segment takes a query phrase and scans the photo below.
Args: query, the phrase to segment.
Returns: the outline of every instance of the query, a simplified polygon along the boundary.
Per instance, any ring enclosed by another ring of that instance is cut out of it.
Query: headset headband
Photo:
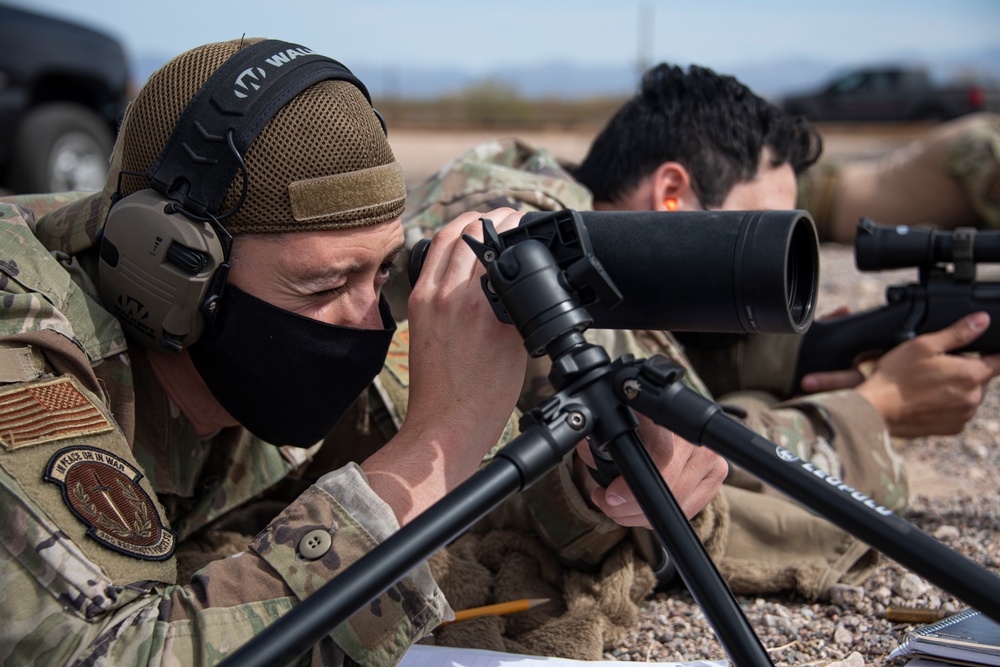
[[[195,214],[218,213],[239,166],[238,158],[228,146],[227,135],[232,130],[235,147],[242,156],[277,111],[299,93],[317,82],[329,79],[347,81],[359,89],[371,105],[371,98],[365,86],[341,63],[302,46],[278,40],[265,40],[241,49],[214,72],[189,102],[160,154],[147,172],[152,187],[163,195],[179,201],[185,209]]]

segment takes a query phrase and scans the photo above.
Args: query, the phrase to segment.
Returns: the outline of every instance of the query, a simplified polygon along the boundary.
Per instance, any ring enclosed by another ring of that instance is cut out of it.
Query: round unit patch
[[[128,462],[106,451],[90,447],[76,446],[62,449],[53,455],[49,461],[43,480],[60,485],[64,501],[75,516],[88,526],[87,534],[106,547],[127,555],[146,560],[166,560],[172,556],[176,542],[174,532],[164,527],[156,505],[138,483],[143,474]]]

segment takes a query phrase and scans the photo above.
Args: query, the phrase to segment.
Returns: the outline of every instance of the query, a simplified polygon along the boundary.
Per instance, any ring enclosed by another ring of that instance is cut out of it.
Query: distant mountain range
[[[472,73],[458,69],[434,68],[410,66],[390,67],[361,62],[346,63],[359,78],[365,82],[374,98],[430,99],[453,93],[487,81],[512,88],[523,98],[532,99],[546,98],[581,99],[604,96],[627,96],[635,91],[638,80],[638,67],[596,67],[554,62],[487,72]],[[717,66],[715,71],[734,75],[764,97],[777,99],[790,93],[819,86],[841,69],[846,69],[845,64],[826,60],[789,57],[768,62],[735,64],[731,67]],[[981,51],[937,57],[930,63],[926,57],[903,54],[877,61],[881,63],[916,64],[924,66],[941,81],[962,77],[985,80],[1000,86],[1000,47]],[[134,80],[141,82],[165,62],[166,58],[144,55],[133,59]],[[875,64],[853,61],[851,65]]]

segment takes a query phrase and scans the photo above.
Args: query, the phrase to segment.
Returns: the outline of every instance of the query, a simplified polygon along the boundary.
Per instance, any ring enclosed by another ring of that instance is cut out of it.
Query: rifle
[[[802,339],[792,386],[794,391],[798,390],[803,376],[812,372],[848,369],[859,360],[880,355],[898,344],[921,334],[943,329],[972,312],[987,311],[991,318],[991,327],[971,344],[953,352],[1000,353],[1000,282],[981,282],[976,279],[977,264],[1000,262],[1000,232],[958,227],[952,232],[923,228],[879,225],[867,218],[862,218],[858,224],[855,242],[855,263],[860,271],[874,271],[918,267],[919,282],[887,287],[885,306],[826,321],[814,321]]]

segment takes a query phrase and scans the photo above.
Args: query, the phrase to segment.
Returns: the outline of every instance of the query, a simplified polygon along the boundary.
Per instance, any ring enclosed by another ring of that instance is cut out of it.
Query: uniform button
[[[325,530],[317,529],[306,534],[299,542],[299,551],[302,556],[308,559],[313,560],[320,558],[328,552],[331,546],[332,540],[330,533]]]

